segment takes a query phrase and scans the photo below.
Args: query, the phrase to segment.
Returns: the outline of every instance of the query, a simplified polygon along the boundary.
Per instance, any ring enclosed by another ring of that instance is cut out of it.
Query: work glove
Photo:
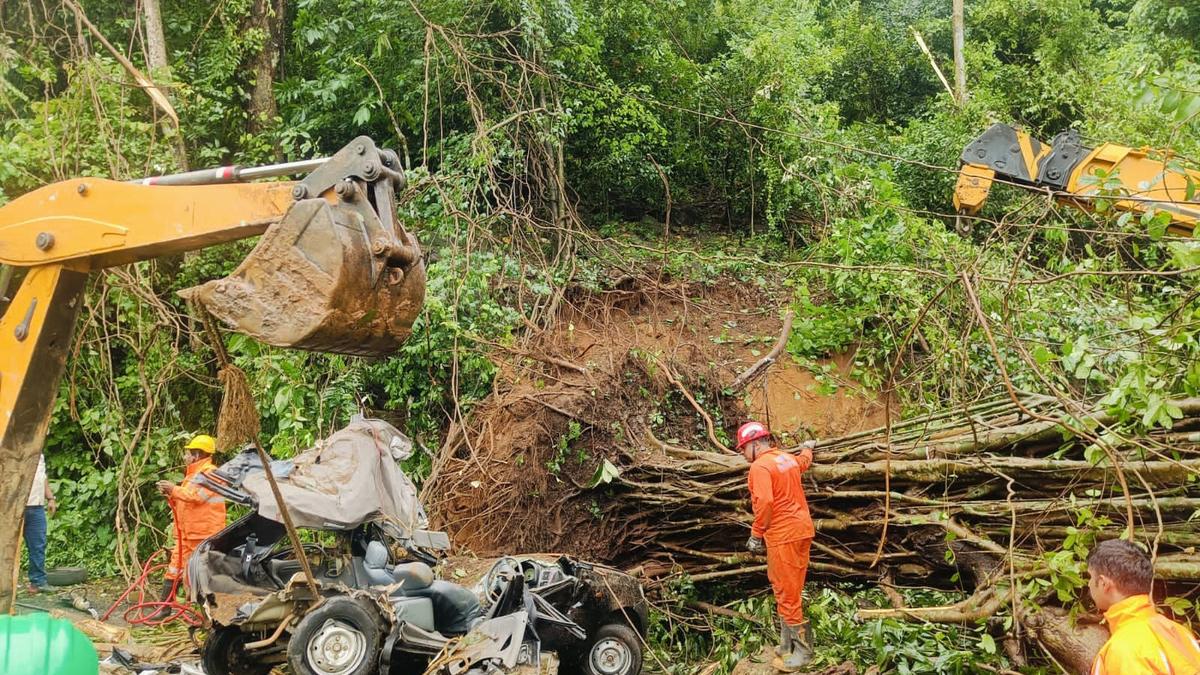
[[[748,551],[754,554],[761,554],[765,553],[765,545],[762,538],[751,536],[746,543],[746,547]]]

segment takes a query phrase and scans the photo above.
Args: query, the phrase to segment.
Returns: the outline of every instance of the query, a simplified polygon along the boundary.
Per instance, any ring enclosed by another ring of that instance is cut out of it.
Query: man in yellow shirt
[[[1097,606],[1104,614],[1111,636],[1099,652],[1093,664],[1091,675],[1195,675],[1200,672],[1200,645],[1188,629],[1158,613],[1149,594],[1151,590],[1153,569],[1149,558],[1136,544],[1120,539],[1100,542],[1093,550],[1087,560],[1089,593]]]

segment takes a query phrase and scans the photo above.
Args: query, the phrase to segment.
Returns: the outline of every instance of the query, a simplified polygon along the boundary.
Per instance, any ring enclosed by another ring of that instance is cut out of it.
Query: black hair
[[[1123,539],[1113,539],[1100,542],[1091,552],[1086,560],[1089,574],[1094,575],[1103,575],[1111,579],[1119,591],[1127,595],[1145,594],[1150,592],[1153,578],[1153,568],[1149,557],[1138,545]]]

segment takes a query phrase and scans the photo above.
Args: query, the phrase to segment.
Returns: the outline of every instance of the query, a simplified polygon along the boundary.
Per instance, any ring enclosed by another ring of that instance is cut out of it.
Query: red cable
[[[138,600],[126,609],[123,615],[124,620],[133,625],[158,626],[180,619],[192,627],[203,625],[203,618],[193,606],[175,601],[179,578],[174,579],[167,600],[147,600],[145,584],[151,573],[167,568],[170,563],[153,565],[154,560],[161,554],[168,553],[168,549],[160,549],[150,556],[144,564],[140,575],[114,602],[99,620],[106,622],[119,605],[136,589]],[[181,545],[182,539],[175,507],[171,505],[172,514],[177,546]],[[169,611],[160,613],[164,609]]]

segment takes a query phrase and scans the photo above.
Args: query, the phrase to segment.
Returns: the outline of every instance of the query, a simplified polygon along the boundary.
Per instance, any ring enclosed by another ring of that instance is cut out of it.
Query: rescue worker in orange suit
[[[1087,560],[1089,592],[1097,607],[1103,612],[1111,635],[1093,662],[1091,675],[1179,675],[1200,673],[1200,644],[1187,628],[1158,613],[1150,596],[1153,574],[1151,559],[1136,545],[1124,539],[1102,541],[1092,551]]]
[[[186,578],[187,565],[192,553],[200,543],[226,526],[226,508],[223,498],[216,493],[196,483],[197,476],[216,468],[212,460],[216,447],[215,440],[210,436],[201,434],[194,437],[184,448],[186,465],[185,477],[179,486],[163,479],[156,483],[156,488],[168,500],[174,519],[176,541],[163,583],[160,602],[173,601],[179,583]]]
[[[747,548],[754,553],[766,553],[768,578],[775,596],[781,624],[781,639],[773,665],[780,672],[794,672],[808,664],[813,657],[811,629],[803,614],[802,593],[809,562],[810,548],[815,532],[802,484],[802,475],[813,463],[812,444],[805,444],[796,455],[782,450],[773,434],[761,423],[750,421],[738,428],[736,448],[750,464],[748,479],[753,513],[753,522]]]

